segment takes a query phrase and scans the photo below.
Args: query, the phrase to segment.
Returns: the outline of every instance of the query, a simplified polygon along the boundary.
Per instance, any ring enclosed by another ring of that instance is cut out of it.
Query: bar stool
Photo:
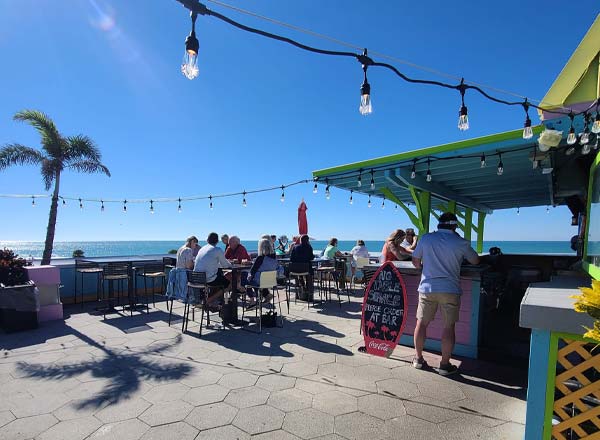
[[[143,277],[144,281],[144,294],[148,304],[148,290],[147,281],[149,278],[152,282],[152,295],[153,305],[155,308],[155,280],[161,278],[161,295],[164,290],[166,282],[166,277],[164,265],[160,263],[153,263],[151,264],[147,264],[142,267],[142,273],[136,275]]]
[[[286,298],[289,314],[289,298],[291,290],[291,281],[295,279],[296,289],[295,303],[296,303],[299,293],[304,291],[302,289],[306,290],[306,300],[309,308],[310,306],[310,300],[311,292],[313,297],[312,299],[314,305],[314,288],[312,278],[310,272],[310,263],[301,263],[293,262],[288,265],[288,282],[286,288]],[[302,282],[305,287],[302,287]]]
[[[117,299],[120,306],[121,293],[123,290],[124,281],[127,281],[129,290],[131,279],[130,272],[131,268],[129,263],[109,263],[104,267],[103,278],[103,296],[102,301],[109,301],[109,306],[103,309],[103,317],[105,320],[106,312],[109,311],[115,311],[113,300],[115,299],[114,292],[114,284],[117,283]],[[108,282],[108,297],[105,297],[104,292],[105,282]]]
[[[346,272],[347,268],[346,264],[347,260],[343,257],[334,257],[334,270],[332,274],[336,287],[336,292],[338,296],[338,300],[341,308],[341,299],[340,292],[345,290],[350,303],[350,296],[348,287],[346,281]]]
[[[325,295],[325,299],[329,301],[331,297],[329,296],[331,288],[331,282],[333,279],[333,272],[335,271],[334,262],[332,261],[324,261],[315,269],[318,276],[318,282],[319,290],[322,296]]]
[[[75,264],[75,291],[74,302],[77,303],[77,274],[80,274],[81,282],[81,306],[83,309],[84,299],[84,275],[89,274],[97,276],[96,285],[96,290],[97,300],[99,299],[100,291],[100,287],[102,283],[103,270],[98,263],[93,262],[83,261],[76,259]]]
[[[359,270],[363,271],[364,266],[370,265],[369,264],[369,258],[365,257],[358,257],[356,260],[355,272],[352,276],[351,281],[351,285],[354,290],[356,287],[355,280],[356,282],[356,271]],[[363,273],[363,286],[364,284],[364,271]]]
[[[205,312],[207,316],[207,325],[210,325],[210,319],[207,300],[209,294],[210,286],[208,286],[205,272],[201,272],[187,271],[187,290],[184,308],[182,327],[182,332],[186,332],[188,327],[190,308],[192,309],[192,320],[194,320],[194,308],[200,305],[201,309],[201,318],[199,332],[199,336],[201,336],[202,328]]]

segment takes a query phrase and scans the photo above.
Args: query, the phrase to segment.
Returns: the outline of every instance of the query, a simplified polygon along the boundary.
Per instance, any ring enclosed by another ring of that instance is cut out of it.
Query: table
[[[233,263],[231,269],[232,273],[231,288],[231,293],[229,299],[225,296],[225,304],[232,304],[234,307],[230,307],[228,313],[223,313],[222,316],[223,324],[228,325],[236,325],[239,323],[237,306],[238,302],[238,292],[237,288],[238,280],[242,272],[250,270],[252,263]]]

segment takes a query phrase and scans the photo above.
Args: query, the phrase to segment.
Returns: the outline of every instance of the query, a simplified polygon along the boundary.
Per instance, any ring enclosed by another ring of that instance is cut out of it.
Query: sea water
[[[52,257],[71,258],[73,251],[78,249],[83,251],[86,257],[148,255],[166,254],[171,250],[176,250],[185,243],[181,241],[67,241],[63,242],[54,242]],[[570,243],[566,241],[484,241],[484,252],[493,247],[499,247],[506,254],[575,254],[570,248]],[[10,241],[0,241],[0,248],[8,248],[25,258],[41,258],[45,242]],[[364,241],[369,252],[380,253],[383,246],[383,241]],[[340,240],[337,247],[342,251],[350,251],[357,242],[350,240]],[[242,244],[250,251],[257,249],[258,240],[242,240]],[[311,242],[315,251],[322,251],[327,245],[327,241],[316,240]],[[472,242],[475,249],[476,243]]]

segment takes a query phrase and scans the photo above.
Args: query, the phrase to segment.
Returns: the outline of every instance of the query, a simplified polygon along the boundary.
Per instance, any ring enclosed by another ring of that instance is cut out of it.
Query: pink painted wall
[[[473,282],[469,279],[461,279],[461,286],[462,292],[459,319],[455,326],[456,334],[456,343],[463,344],[471,344],[471,326],[472,296],[471,291]],[[418,294],[417,290],[420,279],[420,275],[412,275],[402,274],[407,289],[408,311],[406,326],[403,333],[405,335],[413,335],[416,324],[416,314],[418,302]],[[443,327],[443,322],[439,308],[436,317],[428,327],[427,335],[428,339],[440,340]]]

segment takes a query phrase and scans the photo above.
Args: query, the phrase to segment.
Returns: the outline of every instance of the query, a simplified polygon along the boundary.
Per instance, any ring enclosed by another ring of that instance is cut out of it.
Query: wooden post
[[[464,226],[463,230],[464,234],[464,238],[470,243],[472,238],[472,216],[473,212],[472,208],[466,208],[465,210],[464,221]]]
[[[483,252],[483,246],[484,228],[486,213],[484,212],[478,212],[478,216],[477,237],[477,247],[476,251],[479,253]]]

